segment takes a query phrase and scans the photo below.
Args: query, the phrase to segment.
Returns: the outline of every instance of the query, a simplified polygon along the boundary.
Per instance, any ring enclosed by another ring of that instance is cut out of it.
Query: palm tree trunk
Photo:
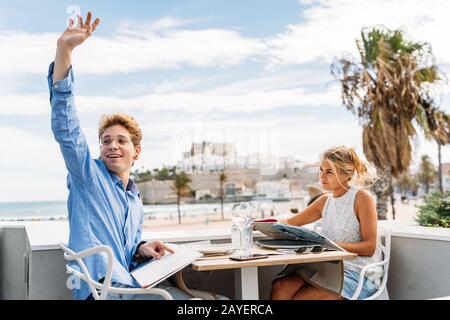
[[[181,219],[180,204],[180,200],[181,196],[179,194],[177,197],[177,202],[178,216],[179,224],[181,224]]]
[[[390,175],[390,187],[389,185],[390,193],[391,203],[392,215],[394,221],[395,219],[395,214],[396,216],[395,207],[395,201],[394,192],[392,175]]]
[[[220,188],[220,192],[221,208],[221,219],[224,220],[224,212],[223,208],[224,196],[223,188],[223,184],[222,182]]]
[[[224,215],[223,204],[224,200],[222,195],[221,200],[221,219],[224,220]]]
[[[377,199],[376,208],[377,210],[378,220],[387,220],[388,203],[390,194],[390,175],[391,177],[390,169],[384,170],[377,167],[378,180],[374,183],[373,187],[372,187]]]
[[[439,189],[441,193],[443,193],[443,189],[442,172],[442,168],[441,151],[441,145],[438,141],[438,173]]]

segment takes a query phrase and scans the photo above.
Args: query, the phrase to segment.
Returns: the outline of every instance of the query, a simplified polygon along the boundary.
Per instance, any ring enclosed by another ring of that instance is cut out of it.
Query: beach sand
[[[214,215],[210,214],[191,216],[187,215],[181,217],[182,224],[180,225],[178,220],[178,216],[174,216],[171,218],[166,217],[164,218],[160,218],[148,219],[144,220],[144,231],[170,231],[178,229],[195,229],[202,228],[200,229],[211,228],[231,228],[232,223],[230,218],[230,214],[224,214],[224,220],[221,219],[221,213],[219,212]]]
[[[169,231],[183,229],[204,229],[231,228],[232,223],[230,219],[230,214],[224,213],[224,220],[221,219],[221,212],[216,212],[218,213],[193,216],[186,215],[181,217],[181,226],[178,222],[178,216],[176,216],[161,218],[148,219],[144,221],[144,231]],[[396,220],[416,224],[414,220],[418,210],[415,206],[421,203],[421,200],[409,200],[409,203],[401,203],[400,201],[396,201],[395,207],[396,213]],[[392,220],[391,206],[389,204],[388,211],[388,219]],[[265,218],[270,218],[266,213]]]

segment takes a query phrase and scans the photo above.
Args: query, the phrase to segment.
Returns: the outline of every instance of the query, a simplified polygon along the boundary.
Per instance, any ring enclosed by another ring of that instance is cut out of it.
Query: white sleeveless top
[[[335,198],[331,195],[328,198],[322,212],[322,234],[334,242],[360,242],[361,240],[360,225],[354,210],[354,206],[356,195],[359,190],[356,186],[351,186],[345,194],[339,197]],[[348,265],[344,259],[344,267],[349,270],[360,272],[362,267],[370,263],[380,262],[382,259],[382,254],[379,242],[379,237],[377,237],[377,244],[375,252],[373,256],[359,256],[355,259],[350,261],[351,263],[359,266],[358,268]],[[367,272],[365,276],[374,279],[379,278],[383,272],[381,267],[377,267]]]

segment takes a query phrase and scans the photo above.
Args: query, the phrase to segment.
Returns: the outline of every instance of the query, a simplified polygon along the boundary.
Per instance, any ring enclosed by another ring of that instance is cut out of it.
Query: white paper
[[[153,259],[143,264],[132,271],[131,274],[142,288],[152,287],[156,285],[185,267],[203,255],[203,254],[186,246],[179,245],[168,243],[167,245],[176,252],[172,254],[167,252],[161,259]]]

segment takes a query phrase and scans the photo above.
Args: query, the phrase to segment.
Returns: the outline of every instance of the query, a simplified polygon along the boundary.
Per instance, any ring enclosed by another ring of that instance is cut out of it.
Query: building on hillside
[[[177,169],[180,171],[184,171],[188,173],[201,172],[221,171],[227,168],[237,168],[237,155],[235,145],[232,143],[215,143],[204,141],[201,143],[192,143],[190,150],[183,153],[183,159],[177,163]]]
[[[172,203],[176,202],[177,196],[175,191],[173,188],[173,180],[168,180],[164,181],[152,180],[153,181],[138,182],[137,185],[141,195],[142,200],[144,204],[155,204]]]
[[[238,155],[235,143],[217,143],[204,141],[200,143],[193,143],[188,151],[184,152],[180,161],[176,165],[178,171],[184,171],[187,173],[215,172],[225,170],[259,169],[261,175],[274,175],[281,169],[286,168],[292,161],[291,157],[281,157],[271,154],[267,154],[260,152],[254,152]]]
[[[290,183],[288,179],[284,179],[279,181],[263,181],[256,183],[256,188],[258,196],[268,199],[275,200],[286,200],[291,199]]]

